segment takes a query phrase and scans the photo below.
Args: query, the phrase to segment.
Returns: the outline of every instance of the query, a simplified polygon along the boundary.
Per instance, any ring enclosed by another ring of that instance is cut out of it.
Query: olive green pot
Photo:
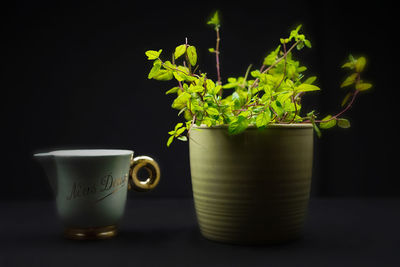
[[[274,124],[263,130],[251,127],[239,135],[229,135],[226,126],[214,127],[197,127],[191,131],[189,140],[191,173],[195,207],[200,230],[203,236],[211,240],[239,244],[253,244],[276,243],[295,239],[301,236],[308,205],[312,172],[313,148],[313,129],[311,124]]]

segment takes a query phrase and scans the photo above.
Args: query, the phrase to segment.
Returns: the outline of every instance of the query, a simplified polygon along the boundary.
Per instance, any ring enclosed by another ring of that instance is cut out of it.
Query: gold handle
[[[131,187],[130,185],[129,190],[132,186],[134,190],[143,192],[152,190],[156,187],[160,180],[160,169],[156,161],[150,157],[146,156],[139,156],[132,159],[131,161],[130,174],[130,181]],[[142,181],[137,177],[138,173],[141,168],[145,168],[150,176],[146,180]]]

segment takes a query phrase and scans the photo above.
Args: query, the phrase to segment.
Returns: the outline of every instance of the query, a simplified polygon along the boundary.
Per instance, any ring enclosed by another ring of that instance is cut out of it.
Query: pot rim
[[[280,123],[271,123],[273,124],[268,124],[266,128],[273,129],[279,128],[290,129],[302,129],[313,128],[313,127],[312,123],[286,123],[288,124]],[[199,126],[197,125],[193,125],[194,128],[203,129],[225,129],[229,127],[229,125],[227,124],[218,125],[209,127],[207,125],[203,124]],[[249,125],[247,129],[259,129],[253,124]]]

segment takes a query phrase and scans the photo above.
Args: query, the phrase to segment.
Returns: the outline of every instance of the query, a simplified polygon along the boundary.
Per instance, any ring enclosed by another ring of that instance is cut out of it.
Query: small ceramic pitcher
[[[117,225],[124,213],[128,188],[132,188],[139,191],[148,191],[152,189],[160,182],[160,170],[156,161],[146,156],[133,157],[134,152],[130,150],[84,149],[78,150],[63,150],[34,154],[34,156],[43,166],[56,197],[56,206],[59,216],[65,227],[65,236],[74,239],[100,239],[114,237],[117,232]],[[141,168],[147,169],[149,176],[148,180],[140,181],[137,176],[138,172]]]

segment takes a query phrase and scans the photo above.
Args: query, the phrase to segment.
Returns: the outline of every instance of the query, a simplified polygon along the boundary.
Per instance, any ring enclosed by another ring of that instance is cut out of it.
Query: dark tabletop
[[[57,218],[53,202],[0,202],[1,213],[0,242],[0,266],[142,266],[325,266],[400,266],[400,199],[311,199],[309,213],[303,238],[286,244],[263,246],[242,246],[217,243],[204,239],[198,231],[192,199],[171,199],[135,198],[128,201],[125,216],[120,226],[120,234],[111,240],[89,241],[72,241],[64,239],[61,234],[62,230]]]

